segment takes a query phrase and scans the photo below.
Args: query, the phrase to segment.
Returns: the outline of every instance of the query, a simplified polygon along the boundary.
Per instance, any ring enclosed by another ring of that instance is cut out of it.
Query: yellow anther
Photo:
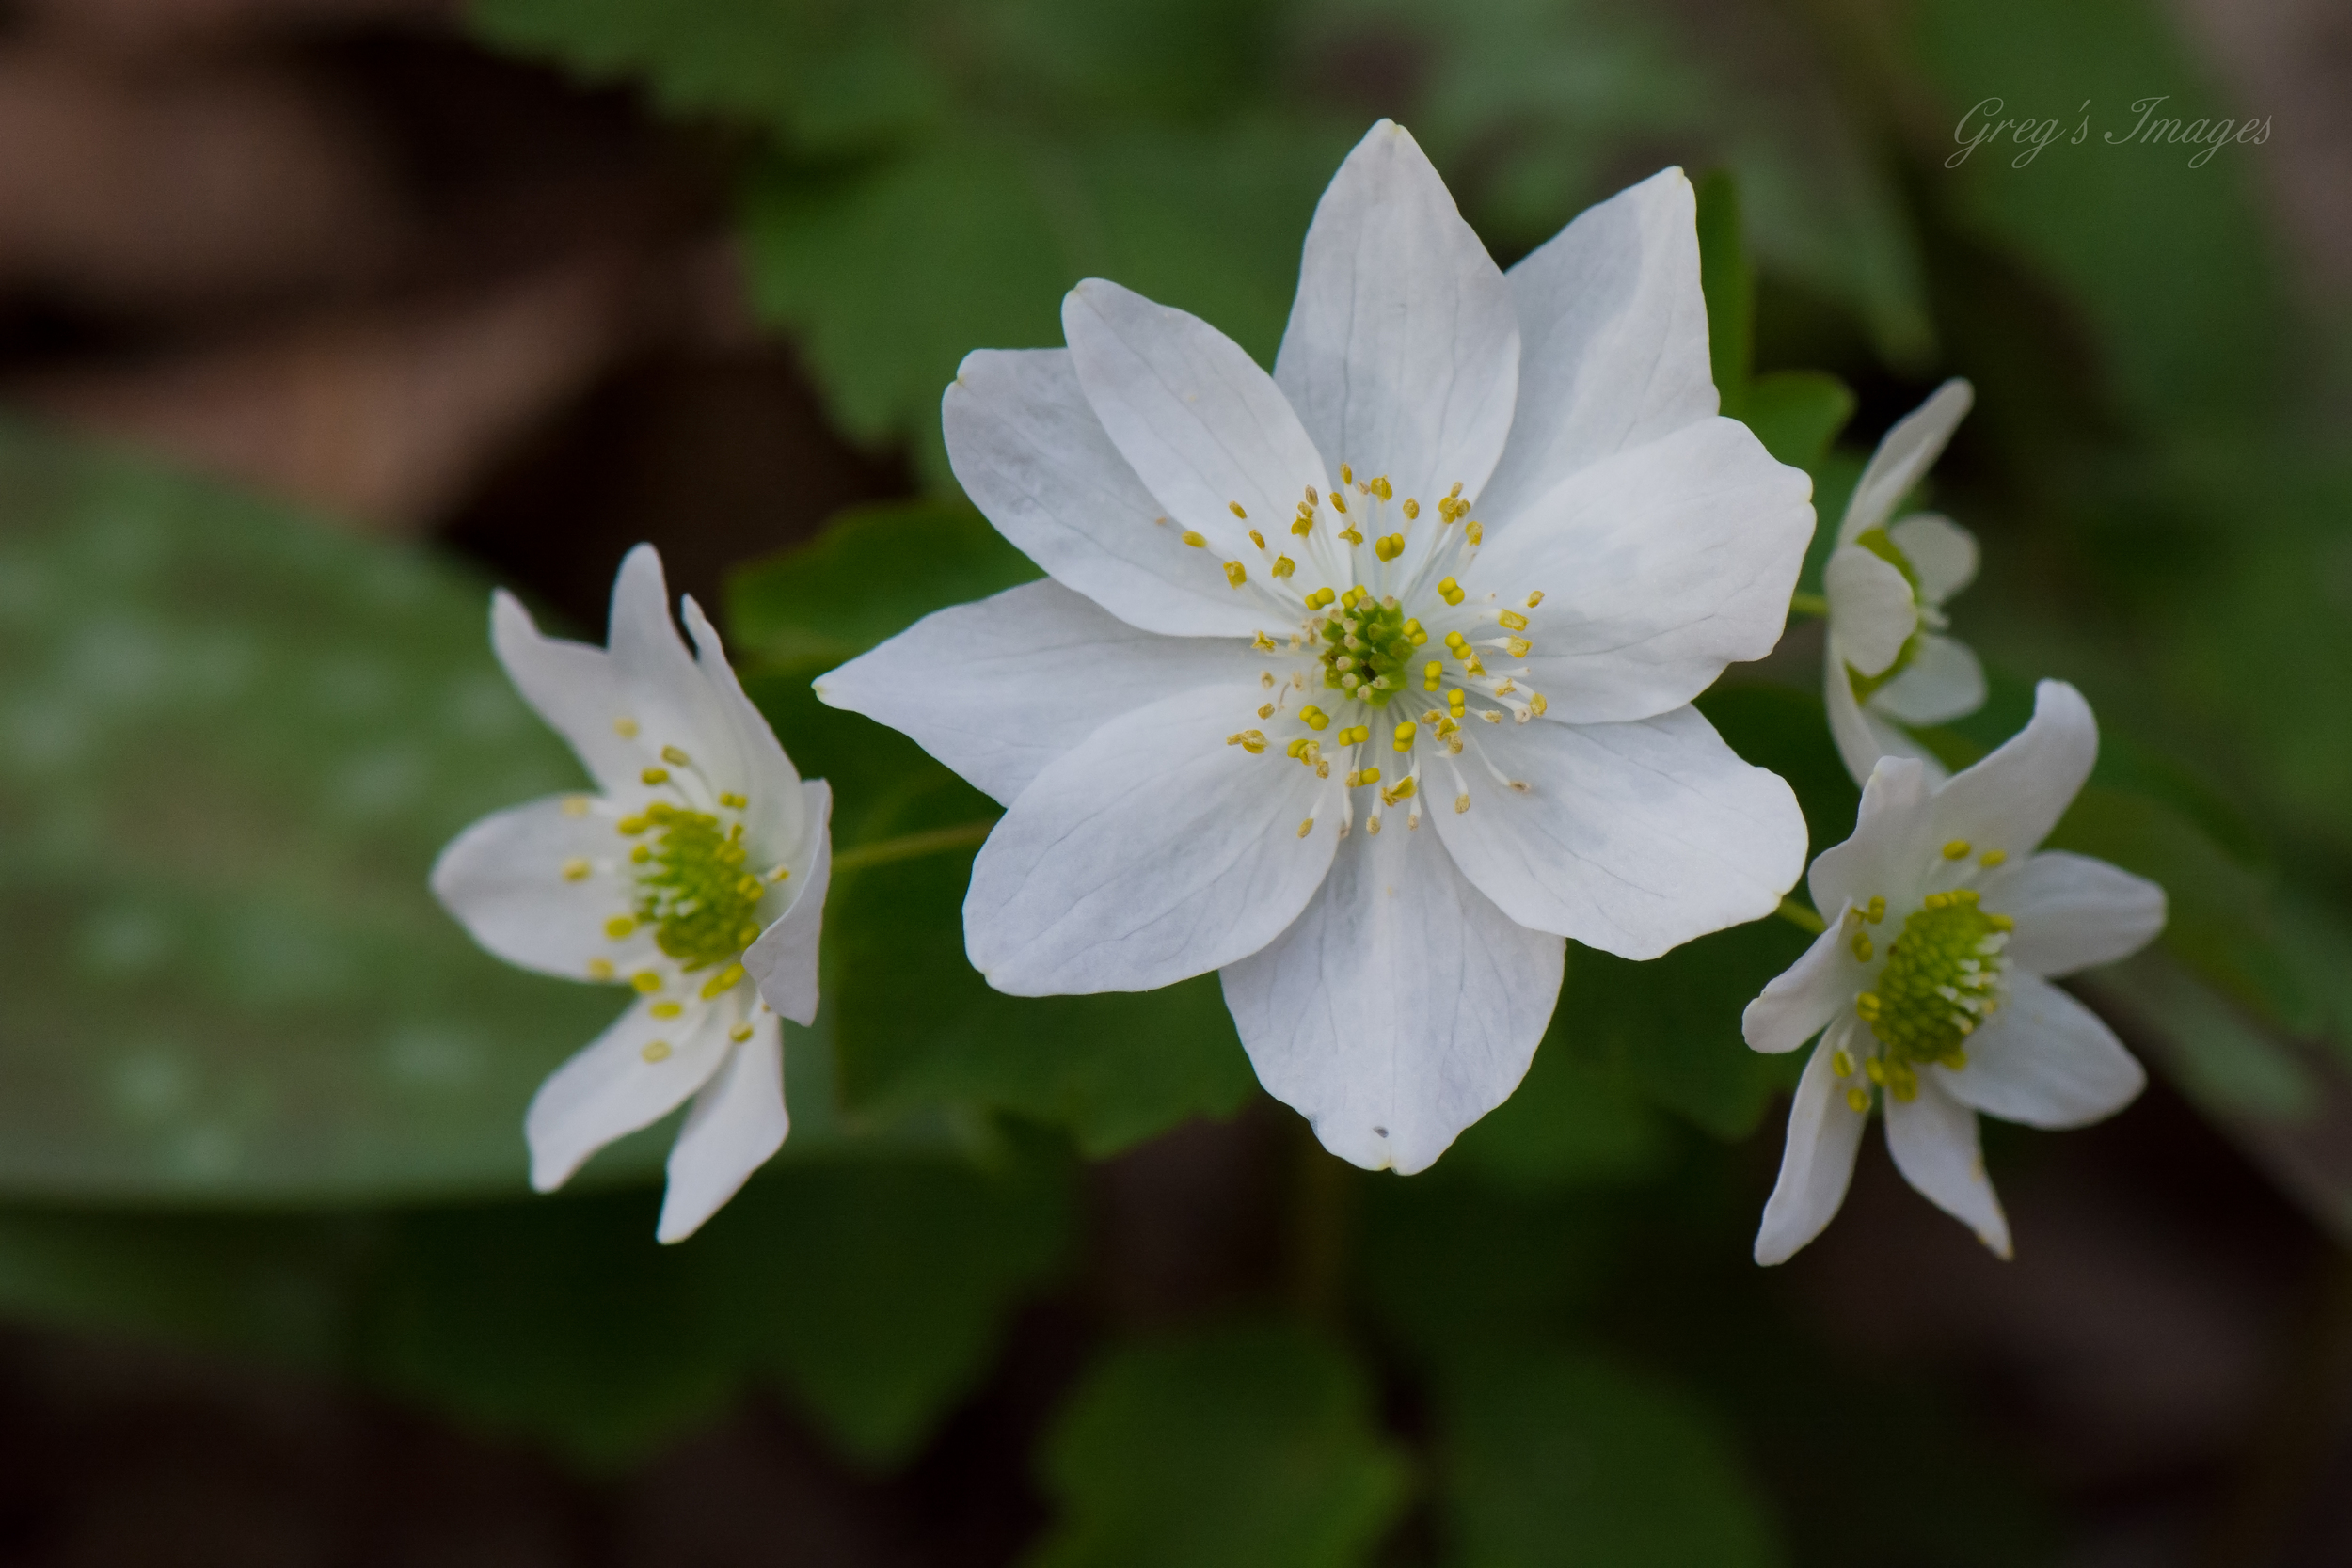
[[[745,978],[746,972],[740,964],[730,964],[705,983],[701,990],[701,995],[706,1000],[715,999]]]
[[[735,810],[742,810],[748,805],[747,797],[738,792],[729,791],[721,793],[718,798],[719,804],[723,808]]]
[[[1834,1053],[1831,1064],[1835,1074],[1841,1078],[1851,1076],[1854,1069],[1853,1060],[1849,1053],[1841,1049]]]
[[[1395,752],[1409,752],[1413,748],[1418,727],[1412,722],[1404,722],[1395,726],[1392,740],[1392,747]]]
[[[1865,991],[1858,994],[1855,1003],[1857,1014],[1866,1021],[1875,1019],[1880,1013],[1882,1006],[1881,999],[1873,992]]]
[[[1988,868],[1995,867],[2005,863],[2008,858],[2005,851],[1998,848],[1985,850],[1979,857],[1979,863]]]
[[[1876,1057],[1871,1057],[1865,1065],[1866,1075],[1874,1083],[1883,1085],[1886,1081],[1886,1070],[1882,1061]]]
[[[642,994],[651,994],[660,990],[662,984],[661,977],[655,972],[649,970],[639,972],[631,976],[630,982],[634,989]]]
[[[1310,817],[1302,820],[1298,827],[1296,836],[1302,839],[1310,834],[1314,825],[1313,818]]]
[[[1341,467],[1341,477],[1343,484],[1353,483],[1352,467],[1343,462]],[[1338,499],[1335,493],[1334,500]]]
[[[1368,491],[1384,501],[1392,499],[1392,490],[1387,476],[1380,476],[1375,478],[1367,486]]]
[[[1541,590],[1530,593],[1525,601],[1526,607],[1531,610],[1539,606],[1545,595]]]
[[[1852,939],[1851,945],[1853,955],[1858,961],[1867,962],[1870,961],[1874,955],[1874,944],[1867,933],[1857,931]]]
[[[673,1050],[669,1043],[663,1040],[657,1039],[647,1043],[641,1051],[641,1056],[647,1064],[657,1064],[672,1056]]]
[[[1402,510],[1408,520],[1414,520],[1418,518],[1420,509],[1418,501],[1410,497],[1404,502]]]
[[[1529,624],[1526,616],[1517,611],[1504,610],[1499,613],[1498,619],[1501,626],[1507,630],[1518,631],[1526,629]]]
[[[1265,749],[1266,742],[1263,732],[1253,729],[1228,736],[1227,745],[1240,745],[1249,754],[1262,754]]]
[[[1360,546],[1364,541],[1364,536],[1352,527],[1342,531],[1339,536],[1346,541],[1352,546]]]
[[[1506,640],[1506,648],[1511,657],[1517,658],[1525,657],[1532,650],[1532,641],[1523,638],[1514,637]]]
[[[612,727],[616,735],[623,739],[634,739],[640,732],[639,722],[630,717],[617,717],[612,722]]]
[[[1260,705],[1257,715],[1262,721],[1271,718],[1275,711],[1275,705],[1270,703]]]
[[[1375,544],[1375,555],[1382,562],[1393,561],[1401,554],[1405,546],[1404,536],[1400,533],[1381,537]]]
[[[1423,675],[1424,690],[1435,691],[1438,689],[1442,679],[1442,665],[1440,661],[1431,660],[1424,665]]]
[[[1384,801],[1391,806],[1411,798],[1417,793],[1417,780],[1408,775],[1392,787],[1384,789],[1382,793]]]
[[[1348,509],[1343,497],[1341,493],[1334,491],[1330,498],[1331,503],[1335,511],[1343,515],[1347,513]]]
[[[739,1044],[751,1040],[755,1033],[754,1026],[746,1022],[732,1027],[729,1031],[729,1039]]]
[[[1851,1110],[1858,1114],[1867,1114],[1870,1107],[1870,1097],[1867,1091],[1859,1086],[1852,1086],[1848,1089],[1845,1100]]]
[[[1305,504],[1310,507],[1320,503],[1320,497],[1316,488],[1312,486],[1305,486],[1303,492]]]
[[[1929,893],[1922,900],[1923,907],[1931,911],[1941,910],[1949,906],[1951,901],[1947,895],[1941,893]]]
[[[1883,896],[1874,895],[1868,902],[1864,917],[1871,923],[1877,923],[1883,920],[1886,911],[1886,901]]]
[[[1470,796],[1465,792],[1457,795],[1454,801],[1454,808],[1457,815],[1467,813],[1470,805]]]
[[[1548,712],[1548,701],[1542,693],[1531,691],[1529,695],[1529,705],[1532,712],[1539,716]]]
[[[1184,544],[1193,547],[1205,547],[1207,542],[1204,536],[1196,531],[1186,531],[1181,536]]]
[[[586,859],[573,858],[564,862],[560,872],[566,881],[577,881],[583,880],[592,874],[592,865]]]
[[[565,798],[562,804],[562,812],[568,816],[577,817],[586,816],[591,808],[592,802],[588,797],[576,795]]]
[[[1965,840],[1956,839],[1947,843],[1943,847],[1942,853],[1944,858],[1950,861],[1965,859],[1971,852],[1972,846]]]
[[[674,745],[666,745],[661,748],[660,754],[663,760],[674,767],[684,767],[691,766],[691,757],[682,749]]]
[[[1300,709],[1299,718],[1313,730],[1319,732],[1326,728],[1331,721],[1319,707],[1309,705]]]
[[[609,918],[604,924],[603,929],[610,940],[620,941],[631,935],[636,928],[637,923],[633,915],[622,914]]]
[[[672,1001],[664,1001],[650,1005],[648,1009],[649,1015],[655,1018],[665,1020],[677,1018],[683,1011],[682,1004]]]
[[[1243,586],[1246,580],[1246,569],[1239,561],[1226,562],[1223,568],[1224,574],[1231,586],[1237,589]]]
[[[1449,577],[1441,579],[1438,588],[1440,595],[1449,606],[1460,606],[1466,595],[1465,592],[1453,578]]]
[[[1253,529],[1248,531],[1248,534],[1256,547],[1263,551],[1265,547],[1265,542],[1262,534],[1257,531]]]
[[[1291,531],[1295,536],[1305,537],[1311,533],[1312,522],[1311,517],[1303,515],[1291,525]]]
[[[780,884],[788,879],[791,874],[789,867],[779,865],[769,874],[768,879],[771,882]]]
[[[1295,759],[1301,758],[1315,744],[1311,738],[1302,736],[1294,739],[1286,746],[1286,755]]]
[[[1472,520],[1466,525],[1466,538],[1472,546],[1478,546],[1483,541],[1483,527],[1477,520]]]
[[[1260,631],[1254,636],[1252,646],[1259,651],[1276,651],[1278,645],[1275,640],[1266,633]]]
[[[655,786],[667,783],[671,776],[667,768],[649,767],[641,771],[641,782],[647,786]]]
[[[1278,556],[1270,569],[1271,575],[1278,579],[1286,579],[1293,576],[1295,569],[1295,562],[1288,556]]]
[[[611,980],[615,974],[614,967],[608,959],[597,958],[589,960],[586,967],[589,977],[594,980]]]
[[[1984,917],[1995,931],[2006,933],[2014,931],[2015,923],[2012,917],[2003,913],[1990,912]]]
[[[1369,767],[1360,770],[1357,777],[1361,784],[1369,785],[1378,784],[1381,778],[1381,770],[1376,767]]]
[[[1238,518],[1246,520],[1248,514],[1238,501],[1229,501],[1229,510]]]

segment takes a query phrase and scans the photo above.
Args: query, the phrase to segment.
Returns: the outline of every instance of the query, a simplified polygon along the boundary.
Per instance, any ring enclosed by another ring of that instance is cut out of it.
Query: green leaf
[[[522,1111],[541,1077],[597,1034],[623,1006],[623,992],[524,974],[478,951],[426,891],[426,873],[442,845],[479,815],[580,784],[578,764],[516,698],[487,647],[487,585],[405,549],[362,540],[225,488],[13,425],[0,425],[0,922],[8,930],[0,973],[0,1191],[121,1199],[350,1203],[433,1194],[523,1190]]]
[[[1822,466],[1831,445],[1854,412],[1855,397],[1841,380],[1823,372],[1773,372],[1748,382],[1742,419],[1776,460],[1813,473]],[[1834,521],[1826,531],[1835,534]]]
[[[1033,1568],[1333,1568],[1366,1562],[1405,1502],[1406,1472],[1402,1459],[1375,1433],[1362,1374],[1332,1347],[1292,1327],[1230,1327],[1116,1351],[1089,1375],[1046,1441],[1043,1478],[1063,1513],[1051,1538],[1027,1560]]]
[[[1689,1396],[1609,1359],[1545,1345],[1496,1343],[1490,1340],[1442,1361],[1438,1384],[1442,1482],[1451,1549],[1443,1560],[1456,1568],[1760,1568],[1784,1561],[1760,1497],[1719,1419]]]
[[[1733,418],[1745,417],[1754,349],[1755,279],[1742,237],[1738,188],[1730,173],[1717,169],[1696,182],[1696,226],[1708,331],[1712,376],[1722,400],[1722,413]]]

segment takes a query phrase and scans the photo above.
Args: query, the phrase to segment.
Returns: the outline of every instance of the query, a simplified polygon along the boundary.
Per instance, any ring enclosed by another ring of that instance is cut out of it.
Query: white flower
[[[1266,1088],[1311,1117],[1327,1148],[1364,1166],[1421,1170],[1518,1084],[1557,1001],[1565,936],[1635,958],[1770,911],[1802,870],[1805,828],[1785,783],[1741,762],[1689,704],[1730,661],[1758,658],[1775,644],[1811,522],[1808,482],[1715,409],[1689,182],[1671,169],[1589,212],[1505,277],[1492,262],[1412,138],[1383,121],[1353,151],[1323,198],[1306,244],[1297,297],[1272,376],[1201,320],[1092,279],[1064,300],[1067,350],[973,353],[944,397],[944,429],[958,478],[996,527],[1052,578],[938,614],[818,682],[824,700],[893,724],[1009,807],[978,856],[964,913],[969,956],[995,987],[1017,995],[1147,990],[1217,969],[1243,1040]]]
[[[1832,733],[1844,762],[1857,783],[1866,781],[1880,756],[1915,757],[1934,781],[1947,775],[1934,756],[1899,726],[1942,722],[1975,711],[1985,700],[1985,681],[1975,654],[1963,643],[1944,635],[1943,602],[1965,587],[1978,571],[1978,548],[1972,534],[1938,514],[1912,514],[1889,525],[1888,518],[1939,456],[1974,400],[1968,382],[1950,380],[1883,438],[1852,494],[1823,576],[1828,612],[1825,696]]]
[[[694,1101],[672,1151],[658,1239],[675,1243],[694,1232],[781,1145],[787,1133],[778,1014],[808,1025],[818,1007],[818,946],[830,863],[828,785],[803,780],[728,667],[717,635],[691,597],[682,606],[699,657],[677,635],[658,555],[642,545],[625,559],[613,589],[609,651],[541,635],[521,604],[501,591],[493,602],[493,645],[522,695],[574,747],[599,792],[548,798],[484,817],[448,845],[431,873],[435,894],[485,949],[517,966],[569,978],[630,986],[638,995],[615,1023],[543,1084],[525,1118],[534,1188],[554,1190],[605,1144],[660,1118],[692,1095]]]
[[[1889,1149],[1907,1181],[2008,1257],[2008,1227],[1979,1154],[1977,1112],[2043,1129],[2082,1125],[2116,1112],[2143,1087],[2144,1072],[2098,1017],[2048,979],[2125,957],[2155,937],[2167,918],[2164,890],[2102,862],[2065,852],[2034,853],[2088,778],[2098,747],[2094,719],[2073,686],[2042,681],[2029,725],[1974,767],[1937,784],[1915,758],[1883,759],[1867,783],[1854,835],[1815,860],[1808,885],[1830,926],[1804,957],[1748,1006],[1742,1023],[1750,1046],[1781,1053],[1821,1035],[1794,1096],[1782,1167],[1755,1246],[1758,1263],[1780,1263],[1820,1233],[1841,1204],[1871,1104],[1883,1103]]]

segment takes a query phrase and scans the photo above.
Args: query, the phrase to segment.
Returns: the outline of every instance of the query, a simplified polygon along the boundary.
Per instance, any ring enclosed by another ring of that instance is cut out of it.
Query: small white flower
[[[969,496],[1052,579],[939,613],[818,682],[823,699],[898,727],[1009,807],[977,857],[964,915],[970,958],[996,988],[1018,995],[1152,990],[1214,969],[1265,1087],[1310,1117],[1327,1148],[1366,1167],[1418,1171],[1518,1085],[1559,996],[1565,936],[1634,958],[1768,913],[1803,869],[1804,824],[1784,782],[1740,760],[1689,704],[1732,661],[1759,658],[1776,643],[1811,521],[1808,483],[1716,409],[1689,182],[1670,169],[1589,212],[1506,275],[1495,266],[1411,136],[1383,121],[1353,150],[1322,199],[1307,240],[1296,300],[1272,376],[1205,322],[1096,279],[1065,298],[1067,350],[973,353],[943,400],[948,452]]]
[[[642,545],[626,558],[614,585],[608,650],[542,636],[520,603],[501,591],[493,601],[493,646],[523,696],[573,746],[599,792],[552,797],[484,817],[448,845],[431,873],[435,894],[485,948],[517,966],[567,978],[628,985],[638,995],[620,1020],[542,1085],[525,1118],[534,1188],[553,1191],[600,1148],[694,1100],[670,1157],[658,1238],[667,1243],[691,1235],[781,1145],[786,1135],[779,1014],[806,1026],[817,1012],[818,940],[830,863],[828,785],[803,780],[730,670],[716,634],[691,596],[682,605],[696,652],[677,635],[658,554]]]
[[[1823,852],[1810,868],[1810,893],[1831,923],[1810,950],[1749,1005],[1742,1021],[1747,1043],[1760,1052],[1786,1053],[1821,1035],[1794,1096],[1782,1167],[1755,1245],[1758,1263],[1780,1263],[1820,1233],[1840,1206],[1871,1105],[1883,1103],[1890,1153],[1909,1182],[2007,1258],[2009,1228],[1979,1156],[1976,1113],[2045,1129],[2079,1126],[2116,1112],[2143,1087],[2144,1072],[2098,1017],[2048,979],[2122,958],[2153,940],[2167,918],[2164,890],[2102,862],[2065,852],[2034,853],[2088,778],[2098,745],[2090,707],[2071,685],[2042,681],[2029,725],[1977,765],[1937,784],[1915,758],[1883,759],[1867,784],[1853,837]]]
[[[1935,757],[1899,726],[1940,723],[1976,710],[1985,701],[1985,678],[1975,654],[1962,642],[1944,635],[1943,603],[1974,579],[1979,549],[1971,533],[1938,514],[1913,514],[1888,524],[1893,511],[1932,466],[1974,400],[1969,383],[1950,380],[1883,438],[1852,494],[1823,576],[1828,612],[1825,697],[1833,736],[1850,773],[1863,783],[1882,755],[1915,757],[1934,781],[1947,775]]]

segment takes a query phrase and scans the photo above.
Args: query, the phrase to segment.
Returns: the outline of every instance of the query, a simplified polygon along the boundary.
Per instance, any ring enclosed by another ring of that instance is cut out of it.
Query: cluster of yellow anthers
[[[1862,1064],[1863,1076],[1904,1102],[1915,1097],[1919,1069],[1931,1064],[1960,1071],[1968,1064],[1963,1043],[2000,1004],[2002,979],[2009,965],[2001,954],[2015,925],[2010,916],[1982,910],[1979,891],[1965,885],[1926,895],[1886,946],[1883,963],[1871,988],[1857,994],[1856,1014],[1867,1026],[1879,1049]],[[1865,908],[1850,908],[1846,916],[1850,948],[1857,961],[1869,964],[1878,954],[1867,927],[1883,922],[1888,908],[1883,896],[1873,896]],[[1941,859],[1952,863],[1969,860],[1974,849],[1967,840],[1953,840],[1941,847]],[[1858,1113],[1869,1109],[1870,1091],[1858,1082],[1846,1090],[1848,1104]],[[1841,1080],[1853,1078],[1856,1065],[1848,1052],[1834,1053],[1831,1068]],[[1994,847],[1977,857],[1978,866],[1988,870],[2006,862],[2006,853]]]
[[[1345,491],[1352,488],[1361,497],[1384,504],[1395,499],[1392,485],[1385,474],[1358,483],[1348,464],[1341,467],[1342,486],[1326,497],[1313,486],[1306,486],[1289,532],[1300,539],[1311,537],[1327,499],[1337,519],[1336,537],[1356,547],[1367,542],[1349,508]],[[1470,505],[1461,499],[1462,484],[1458,482],[1436,503],[1442,526],[1463,521],[1465,541],[1473,548],[1483,542],[1483,526],[1475,519],[1465,520]],[[1251,527],[1248,535],[1262,558],[1271,554],[1273,559],[1265,563],[1268,575],[1279,581],[1294,577],[1297,563],[1292,557],[1272,550],[1262,532]],[[1373,541],[1375,557],[1383,564],[1399,559],[1406,546],[1406,532],[1400,531],[1380,535]],[[1248,582],[1248,566],[1239,559],[1225,562],[1221,568],[1230,585],[1238,591]],[[1400,509],[1407,527],[1418,520],[1422,510],[1418,499],[1407,496]],[[1184,546],[1206,549],[1210,540],[1200,531],[1187,530],[1180,535]],[[1228,502],[1228,508],[1238,520],[1248,521],[1248,511],[1236,500]],[[1459,603],[1458,593],[1450,602]]]
[[[761,876],[747,869],[741,814],[749,801],[735,790],[708,791],[718,809],[738,819],[723,823],[717,812],[699,809],[671,769],[680,769],[707,784],[684,750],[669,745],[660,753],[664,765],[644,768],[640,781],[648,788],[670,788],[682,803],[654,799],[638,814],[620,816],[614,825],[619,837],[633,841],[626,856],[634,907],[605,921],[605,936],[617,943],[650,927],[657,949],[676,964],[677,977],[703,1003],[715,1002],[747,978],[739,956],[760,934],[757,908],[769,885],[787,880],[790,870],[780,864]],[[646,1009],[655,1019],[675,1019],[684,1013],[688,1003],[661,995],[672,980],[660,968],[647,966],[628,976],[634,990],[654,1000]],[[583,881],[596,869],[586,858],[573,858],[561,867],[565,880]],[[590,978],[608,981],[618,977],[612,960],[596,957],[587,966]],[[660,1062],[673,1053],[667,1041],[656,1039],[640,1053],[649,1062]],[[568,815],[585,816],[596,806],[588,797],[573,797],[564,806]],[[613,727],[625,739],[635,736],[636,721],[623,718]],[[739,1043],[752,1037],[752,1025],[739,1022],[730,1034]],[[709,977],[693,987],[687,977],[714,969]]]

